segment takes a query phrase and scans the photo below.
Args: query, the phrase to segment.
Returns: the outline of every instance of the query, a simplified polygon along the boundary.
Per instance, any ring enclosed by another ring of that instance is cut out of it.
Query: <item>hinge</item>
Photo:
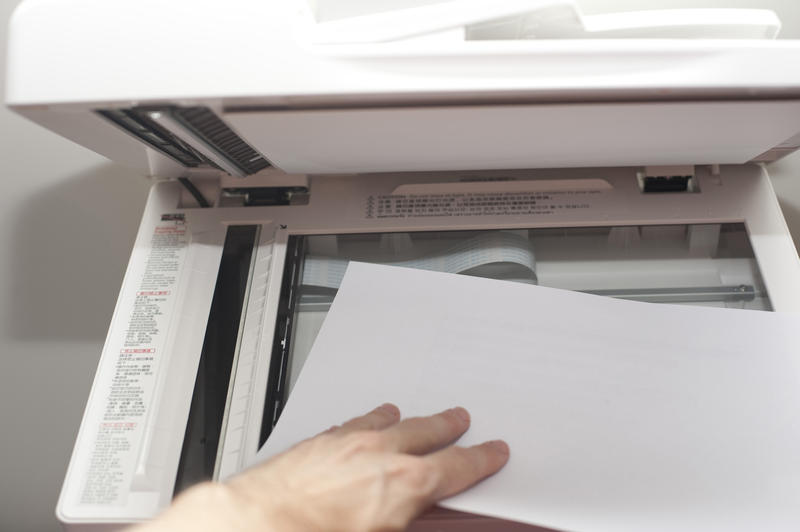
[[[223,175],[220,182],[222,194],[221,199],[221,206],[257,206],[300,205],[307,204],[309,200],[309,179],[307,175],[301,174],[288,174],[278,169],[272,167],[245,178],[237,178],[227,175]]]
[[[637,173],[637,179],[640,190],[644,193],[677,192],[698,192],[699,190],[695,176],[695,167],[692,165],[675,165],[671,166],[648,166]]]

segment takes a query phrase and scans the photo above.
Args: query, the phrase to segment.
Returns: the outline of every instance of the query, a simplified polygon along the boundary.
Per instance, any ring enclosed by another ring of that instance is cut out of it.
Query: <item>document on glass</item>
[[[412,269],[352,263],[277,426],[258,456],[262,460],[308,437],[385,402],[395,402],[405,416],[428,415],[459,404],[472,412],[472,426],[459,442],[460,446],[501,438],[509,443],[512,456],[504,469],[478,486],[441,503],[449,508],[570,531],[800,531],[800,317],[766,312],[663,305],[624,301],[542,287]]]

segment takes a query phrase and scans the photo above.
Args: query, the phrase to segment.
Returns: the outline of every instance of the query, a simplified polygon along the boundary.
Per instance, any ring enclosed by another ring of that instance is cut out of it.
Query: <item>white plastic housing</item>
[[[346,45],[313,45],[316,23],[306,2],[295,0],[172,1],[138,0],[25,0],[15,12],[9,28],[7,99],[12,108],[42,125],[111,158],[163,178],[186,174],[186,170],[95,114],[93,110],[148,105],[207,106],[223,116],[248,142],[291,171],[327,173],[349,169],[329,156],[334,148],[355,146],[380,123],[389,132],[373,161],[349,168],[373,171],[398,171],[397,162],[383,155],[399,140],[415,150],[404,159],[416,169],[494,168],[639,164],[740,163],[754,158],[773,159],[800,146],[795,124],[800,88],[800,70],[787,67],[800,63],[800,43],[794,41],[613,39],[468,41],[448,39],[402,39],[389,42]],[[571,112],[547,106],[578,103],[598,106],[598,112]],[[338,130],[324,125],[327,111],[346,113]],[[465,160],[438,151],[450,142],[470,157]],[[529,109],[515,118],[496,106],[520,105]],[[305,113],[320,112],[311,123],[300,122],[301,113],[278,118],[278,112]],[[563,147],[546,158],[529,146]],[[374,116],[363,130],[362,123],[356,108]],[[760,115],[750,103],[767,102],[769,110]],[[677,142],[691,132],[704,142]],[[323,123],[323,130],[309,137],[307,128]],[[292,141],[279,142],[285,124]],[[460,130],[453,138],[444,120]],[[532,139],[530,146],[522,141],[525,130]],[[680,128],[671,139],[665,133]]]
[[[626,168],[470,173],[469,178],[505,178],[513,181],[462,182],[464,174],[403,174],[321,177],[311,180],[312,201],[306,206],[197,209],[181,207],[179,183],[156,184],[151,194],[121,292],[58,505],[58,516],[70,530],[96,530],[150,518],[171,501],[175,478],[202,340],[212,295],[227,224],[260,224],[261,229],[231,396],[230,414],[219,452],[219,476],[223,479],[250,465],[257,450],[287,242],[289,235],[490,229],[513,229],[633,225],[744,223],[773,309],[785,312],[800,312],[800,263],[766,173],[756,165],[722,167],[718,176],[702,167],[696,173],[700,193],[641,194],[634,169]],[[115,375],[119,373],[121,348],[134,313],[148,257],[154,244],[153,235],[180,228],[180,264],[169,298],[170,311],[160,316],[160,338],[156,344],[152,372],[141,378],[146,411],[131,413],[116,422],[127,432],[115,434],[116,446],[108,448],[107,431],[119,429],[105,418]],[[370,200],[394,194],[458,193],[508,190],[511,184],[519,190],[549,190],[554,202],[580,203],[583,207],[527,214],[445,216],[373,217],[369,209]],[[713,275],[702,260],[687,260],[687,270],[702,275]],[[97,474],[109,452],[115,461],[105,477]],[[651,276],[662,275],[661,260],[653,260]],[[573,275],[586,266],[577,260],[569,266]],[[185,215],[185,225],[172,221]]]

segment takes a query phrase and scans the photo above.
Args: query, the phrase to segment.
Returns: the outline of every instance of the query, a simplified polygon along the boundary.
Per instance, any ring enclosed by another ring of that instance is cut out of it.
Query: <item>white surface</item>
[[[352,173],[446,170],[626,166],[698,164],[744,164],[794,136],[800,126],[800,104],[796,101],[769,101],[765,102],[648,102],[621,104],[558,104],[451,107],[227,113],[226,120],[272,163],[291,173]]]
[[[59,531],[54,509],[91,384],[145,200],[147,183],[137,174],[58,137],[0,107],[0,159],[3,163],[3,188],[0,199],[0,453],[0,531]],[[770,172],[796,243],[800,234],[800,154],[771,165]],[[729,6],[775,9],[782,17],[784,38],[800,38],[800,4],[794,0],[708,0],[678,0],[658,4],[673,7]],[[18,0],[0,0],[0,78],[5,75],[6,22]],[[620,10],[642,9],[642,0],[586,0],[581,3],[587,13],[598,12],[601,5]],[[362,2],[369,10],[390,0]],[[339,1],[330,4],[341,11],[350,7]],[[148,17],[156,25],[159,18]]]
[[[175,480],[175,473],[183,445],[184,430],[195,382],[195,374],[186,368],[197,368],[205,335],[195,333],[205,329],[214,292],[225,235],[224,226],[200,233],[191,230],[191,225],[162,220],[162,214],[174,212],[181,189],[174,184],[163,184],[151,193],[116,307],[77,441],[58,504],[57,514],[63,522],[124,522],[137,517],[150,517],[171,501]],[[119,353],[142,353],[151,360],[120,359]],[[109,464],[101,475],[95,475],[97,461]],[[143,325],[142,314],[149,313],[152,326]],[[118,400],[123,395],[129,403],[147,405],[140,409]],[[143,303],[142,298],[153,292],[158,293]]]
[[[568,530],[595,531],[793,531],[800,528],[800,361],[795,348],[800,315],[638,303],[546,288],[450,274],[352,262],[276,428],[260,454],[262,459],[386,401],[395,402],[406,416],[417,416],[463,404],[471,413],[474,424],[458,443],[466,446],[502,437],[513,450],[507,468],[477,487],[444,502],[444,507]],[[404,296],[400,299],[384,293],[388,285]]]
[[[30,123],[0,106],[0,156],[3,165],[0,204],[0,480],[0,531],[52,532],[60,529],[53,509],[60,489],[146,197],[148,183],[136,173],[132,172]],[[17,0],[0,0],[0,77],[4,76],[6,21]]]
[[[800,70],[782,67],[800,62],[800,40],[643,39],[633,43],[628,39],[554,39],[451,42],[404,40],[376,45],[310,45],[313,20],[301,0],[207,2],[198,10],[191,0],[160,2],[156,0],[27,0],[16,12],[9,25],[7,96],[9,103],[28,118],[118,162],[138,161],[145,172],[174,178],[186,172],[97,115],[98,108],[151,104],[222,107],[234,131],[239,125],[236,109],[270,109],[388,102],[400,105],[423,103],[426,109],[298,113],[257,116],[258,123],[285,129],[244,137],[257,148],[269,143],[264,153],[285,170],[308,172],[374,171],[603,165],[732,163],[755,157],[778,144],[792,147],[796,134],[792,100],[800,95]],[[505,103],[534,100],[541,105],[503,109],[435,109],[434,105],[494,103],[498,97]],[[540,104],[601,101],[611,104],[561,109]],[[298,125],[333,133],[336,142],[306,132],[298,136]],[[733,111],[718,101],[753,100]],[[399,142],[416,156],[396,158]],[[669,100],[671,104],[625,104],[631,99],[638,102]],[[219,41],[237,52],[233,62]],[[618,123],[615,135],[606,134],[611,121]],[[422,8],[439,16],[440,6]],[[757,107],[771,108],[753,119]],[[125,24],[118,24],[120,11],[126,12]],[[486,4],[467,0],[474,8]],[[219,33],[218,40],[201,37]],[[772,97],[781,101],[755,102]],[[580,151],[568,148],[581,142]]]
[[[560,40],[473,42],[426,42],[424,46],[412,39],[376,45],[312,45],[313,19],[301,0],[201,2],[190,0],[116,0],[28,0],[14,16],[9,34],[9,69],[15,73],[8,81],[8,98],[16,105],[37,105],[53,103],[162,103],[174,97],[184,102],[208,97],[216,105],[251,99],[263,105],[284,105],[323,95],[326,99],[392,95],[415,96],[454,92],[524,91],[530,96],[554,91],[563,95],[606,90],[617,99],[621,89],[673,96],[709,87],[746,97],[763,90],[797,92],[800,72],[780,67],[798,61],[800,43],[787,40],[745,40],[729,42],[711,39],[675,40],[651,39],[632,47],[626,39],[602,39],[591,42]],[[125,24],[118,23],[123,12]]]
[[[580,38],[606,37],[619,38],[647,36],[653,38],[774,38],[780,30],[780,21],[773,12],[764,10],[708,9],[640,11],[607,14],[584,17],[576,0],[506,0],[491,2],[468,0],[457,0],[419,6],[413,5],[403,9],[325,22],[318,21],[312,38],[316,44],[333,44],[383,42],[457,29],[449,36],[463,39],[465,30],[468,39]]]
[[[321,44],[340,44],[362,42],[383,42],[453,29],[461,29],[471,24],[487,22],[539,11],[556,6],[574,7],[574,0],[504,0],[489,3],[478,0],[456,0],[454,1],[438,2],[420,6],[412,5],[404,9],[351,17],[341,20],[325,22],[316,17],[317,24],[312,33],[312,41]]]
[[[582,253],[561,255],[559,269],[567,288],[629,288],[663,286],[707,286],[753,284],[761,291],[759,278],[747,263],[733,268],[724,261],[704,259],[695,231],[704,225],[741,220],[746,222],[772,308],[785,312],[800,310],[800,263],[767,176],[758,165],[722,166],[715,177],[706,166],[695,168],[694,177],[702,194],[641,194],[633,168],[527,170],[503,173],[504,177],[534,179],[550,185],[533,199],[529,192],[507,193],[507,203],[516,200],[525,210],[497,209],[493,193],[458,194],[458,180],[484,172],[437,174],[398,174],[312,177],[308,183],[315,197],[306,206],[197,209],[186,209],[186,222],[193,236],[219,234],[225,224],[262,223],[262,238],[275,239],[273,269],[252,288],[252,307],[263,306],[265,312],[247,316],[254,320],[241,325],[248,333],[246,354],[240,353],[233,387],[246,390],[237,396],[219,455],[232,458],[219,471],[222,478],[239,471],[238,466],[256,454],[264,405],[264,394],[276,317],[282,257],[287,234],[324,234],[348,232],[446,231],[450,230],[669,224],[677,219],[702,225],[690,228],[687,248],[684,232],[665,230],[666,246],[625,251],[625,266],[614,260],[594,261]],[[170,349],[172,361],[159,381],[172,383],[148,402],[149,419],[158,418],[151,445],[144,444],[138,462],[145,467],[141,482],[134,480],[124,506],[111,497],[103,502],[114,508],[76,508],[74,504],[91,450],[96,413],[107,412],[115,385],[108,375],[108,364],[116,359],[105,357],[95,383],[79,437],[81,449],[73,455],[58,514],[82,531],[89,515],[107,522],[152,518],[154,497],[167,504],[172,493],[169,471],[176,471],[183,426],[176,426],[181,418],[179,403],[189,400],[191,388],[176,351],[191,352],[190,343],[202,341],[202,335],[179,331],[168,335],[180,339],[180,349]],[[161,223],[159,213],[173,212],[182,187],[176,182],[167,182],[153,188],[138,241],[148,243],[148,224]],[[451,190],[437,201],[421,207],[417,200],[431,197],[386,196],[400,188],[408,190]],[[199,271],[214,275],[217,261],[200,259],[185,267],[191,278]],[[131,279],[136,279],[135,266],[130,266],[114,320],[122,319]],[[104,353],[114,352],[114,328],[123,326],[116,320]],[[656,238],[659,228],[642,229],[642,240]],[[156,490],[135,500],[134,491],[152,487]],[[179,306],[202,313],[198,304],[186,302]],[[118,476],[119,495],[126,489],[124,475]],[[671,260],[666,269],[657,257],[689,260]],[[601,252],[607,240],[597,234],[599,247]],[[203,295],[204,290],[186,289],[187,294]],[[530,188],[521,181],[513,184],[524,191]],[[132,413],[129,422],[136,423],[141,413]],[[531,255],[516,258],[531,263]],[[582,238],[574,246],[589,244]],[[195,343],[195,355],[200,351],[200,343]],[[538,202],[547,195],[547,206]],[[118,458],[134,448],[134,442]],[[195,325],[185,330],[203,330]],[[150,475],[150,464],[158,467]]]

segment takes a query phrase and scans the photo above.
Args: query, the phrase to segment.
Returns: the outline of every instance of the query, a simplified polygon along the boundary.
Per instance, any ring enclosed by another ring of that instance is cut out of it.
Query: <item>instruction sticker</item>
[[[365,217],[369,219],[399,218],[493,216],[548,215],[590,208],[589,196],[601,193],[597,191],[570,190],[553,192],[463,193],[395,195],[391,194],[369,196],[366,201]]]
[[[106,394],[104,408],[94,428],[93,442],[79,500],[80,505],[119,505],[125,503],[135,471],[136,459],[144,437],[143,427],[153,397],[157,373],[163,357],[169,317],[175,302],[177,284],[189,241],[188,230],[180,216],[164,216],[151,235],[145,268],[138,279],[135,295],[128,305],[124,332],[113,337],[108,347],[115,356],[104,365],[104,375],[109,384],[104,390]]]

